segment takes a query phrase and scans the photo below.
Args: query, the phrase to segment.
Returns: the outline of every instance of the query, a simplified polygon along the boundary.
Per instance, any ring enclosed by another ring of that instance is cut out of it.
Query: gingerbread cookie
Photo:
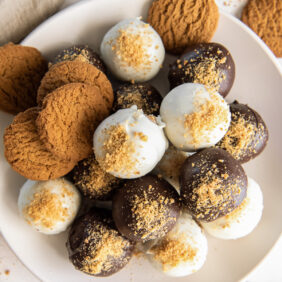
[[[242,21],[246,24],[264,41],[277,57],[282,57],[282,0],[249,0],[248,4],[244,8],[242,14]]]
[[[198,0],[194,1],[178,0],[155,0],[152,4],[149,10],[148,21],[159,34],[163,41],[166,50],[172,53],[181,54],[187,46],[199,43],[209,42],[211,39],[217,27],[219,16],[218,8],[214,0]]]
[[[100,90],[107,104],[107,105],[111,110],[114,99],[112,87],[110,82],[107,78],[105,74],[91,64],[76,60],[74,61],[67,61],[56,64],[50,68],[50,70],[46,73],[41,82],[40,86],[38,90],[37,99],[38,104],[41,104],[43,99],[46,95],[54,90],[59,87],[69,83],[74,83],[79,82],[97,86]]]
[[[47,63],[38,50],[34,48],[25,46],[15,45],[10,43],[0,47],[0,109],[9,113],[16,114],[30,107],[36,106],[36,97],[37,89],[44,74],[47,70]]]
[[[76,162],[88,157],[92,151],[93,142],[92,140],[94,131],[98,124],[110,114],[110,112],[99,88],[95,86],[79,83],[70,83],[56,89],[45,97],[42,104],[42,111],[40,112],[36,122],[41,139],[50,151],[59,158]]]
[[[65,61],[70,61],[77,60],[81,61],[86,62],[93,65],[94,66],[104,73],[106,73],[106,67],[104,63],[98,54],[92,50],[89,46],[85,45],[76,45],[71,47],[70,47],[63,50],[56,56],[54,60],[54,64]]]
[[[48,151],[39,137],[35,121],[38,115],[38,108],[34,107],[29,109],[24,112],[18,114],[14,119],[12,123],[5,131],[4,137],[5,155],[6,158],[14,170],[26,178],[34,180],[45,180],[58,178],[68,173],[75,166],[75,162],[64,161],[53,156],[53,154]]]

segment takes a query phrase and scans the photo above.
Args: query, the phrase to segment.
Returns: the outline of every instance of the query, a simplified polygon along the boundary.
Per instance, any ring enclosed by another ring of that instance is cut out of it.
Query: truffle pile
[[[186,1],[155,0],[151,5],[147,23],[138,18],[122,20],[108,31],[101,42],[100,51],[101,57],[88,46],[77,45],[62,50],[49,65],[36,49],[10,44],[0,47],[0,109],[17,115],[4,134],[5,157],[13,169],[29,180],[22,187],[18,201],[19,212],[26,222],[39,232],[47,234],[56,234],[64,231],[70,226],[67,247],[70,260],[76,269],[93,276],[109,276],[122,269],[130,260],[135,250],[141,250],[155,268],[167,275],[175,277],[189,275],[199,270],[205,262],[208,248],[204,230],[213,236],[223,239],[235,239],[248,235],[259,223],[263,208],[263,197],[259,185],[246,174],[242,164],[258,156],[266,146],[268,138],[267,126],[260,115],[253,109],[236,101],[229,105],[225,99],[232,87],[235,76],[235,63],[227,48],[218,43],[209,43],[218,23],[218,10],[214,0],[200,0],[191,5]],[[166,52],[179,55],[169,67],[168,78],[171,90],[163,97],[149,80],[156,76],[162,67]],[[118,87],[112,88],[113,77],[118,80]]]

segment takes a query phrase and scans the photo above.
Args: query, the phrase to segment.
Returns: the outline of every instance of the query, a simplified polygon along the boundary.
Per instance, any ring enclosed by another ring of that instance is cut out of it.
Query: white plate
[[[282,176],[281,169],[282,151],[281,147],[282,139],[281,123],[282,119],[282,81],[278,66],[273,55],[257,36],[236,19],[225,14],[221,14],[218,29],[212,41],[223,43],[231,52],[236,64],[236,80],[231,92],[228,96],[228,101],[235,99],[248,104],[259,112],[267,123],[270,133],[270,138],[268,146],[261,156],[244,166],[248,174],[256,180],[261,185],[264,195],[264,203],[265,207],[262,220],[253,233],[245,238],[234,241],[227,241],[219,240],[208,237],[209,249],[207,260],[203,268],[197,273],[191,276],[176,280],[181,281],[238,281],[258,264],[271,248],[279,236],[282,229],[282,188]],[[25,179],[13,171],[4,159],[2,141],[0,147],[0,228],[9,245],[28,268],[44,281],[88,281],[99,280],[75,270],[68,260],[65,244],[67,233],[56,236],[50,236],[42,235],[34,231],[19,217],[17,209],[17,198],[19,190]],[[79,3],[59,13],[40,26],[26,38],[23,44],[38,47],[47,57],[64,47],[76,43],[87,43],[97,51],[102,37],[109,27],[122,19],[143,15],[146,19],[146,14],[151,0],[98,0]],[[164,282],[174,280],[163,275],[154,270],[151,265],[142,259],[134,259],[122,271],[111,277],[102,279],[105,281],[160,281]],[[0,112],[0,134],[3,135],[4,128],[11,122],[12,116]],[[162,82],[158,79],[153,82],[165,93],[167,85],[164,75],[167,71],[165,67],[159,77],[163,76]]]

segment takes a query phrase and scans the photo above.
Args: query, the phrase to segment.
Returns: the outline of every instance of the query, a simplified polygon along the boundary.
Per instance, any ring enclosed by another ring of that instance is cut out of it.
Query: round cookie
[[[137,105],[138,109],[142,109],[145,114],[150,115],[158,115],[159,113],[160,105],[162,101],[162,97],[156,88],[155,88],[148,83],[141,83],[131,84],[123,84],[119,86],[115,92],[115,98],[113,107],[113,111],[116,111],[120,109],[130,108],[133,105]]]
[[[187,46],[199,43],[208,42],[210,41],[217,27],[219,16],[218,8],[214,0],[198,0],[194,1],[178,0],[155,0],[152,4],[149,10],[148,18],[147,20],[160,35],[167,51],[177,54],[181,54]]]
[[[111,84],[104,73],[92,65],[87,63],[75,60],[77,61],[67,61],[56,64],[50,68],[50,70],[46,73],[41,82],[40,86],[38,90],[37,99],[38,104],[41,104],[43,99],[46,95],[54,90],[59,87],[69,83],[83,83],[97,86],[100,90],[110,110],[113,103],[113,92]]]
[[[74,167],[75,162],[65,161],[53,156],[53,154],[48,151],[39,137],[36,126],[35,121],[38,115],[38,108],[31,108],[23,112],[18,114],[14,119],[12,123],[5,131],[4,137],[5,155],[6,158],[14,170],[26,178],[34,180],[44,180],[55,179],[68,173]]]
[[[106,73],[106,67],[104,63],[98,54],[92,50],[89,46],[85,45],[77,45],[64,49],[56,56],[54,60],[54,64],[65,61],[72,61],[77,60],[91,64],[97,68],[104,73]]]
[[[99,123],[109,115],[110,111],[98,87],[80,83],[70,83],[58,88],[44,98],[41,111],[36,121],[37,126],[40,137],[48,149],[56,156],[63,159],[77,162],[89,156],[92,151],[92,140],[94,132]]]
[[[244,8],[242,12],[241,20],[246,24],[264,41],[277,57],[282,57],[282,0],[249,0],[247,4]]]
[[[47,63],[38,50],[34,48],[25,46],[15,45],[10,43],[0,47],[0,110],[2,110],[9,113],[16,114],[36,105],[36,97],[37,89],[44,74],[47,70]]]
[[[79,162],[75,167],[72,172],[72,176],[74,184],[79,188],[83,195],[91,199],[100,200],[108,200],[112,196],[114,189],[118,187],[122,179],[117,178],[110,174],[104,171],[99,165],[95,158],[94,153],[87,158]]]

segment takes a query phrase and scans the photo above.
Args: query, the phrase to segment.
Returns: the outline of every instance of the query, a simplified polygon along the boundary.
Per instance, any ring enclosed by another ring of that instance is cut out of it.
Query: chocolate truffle
[[[120,109],[130,108],[133,105],[137,105],[138,109],[142,109],[145,114],[150,115],[158,115],[161,102],[162,102],[162,97],[158,91],[154,87],[147,83],[141,83],[131,84],[123,84],[119,86],[115,92],[115,99],[113,107],[113,110],[116,111]]]
[[[167,182],[153,175],[146,175],[146,176],[133,180],[127,181],[121,189],[116,190],[113,199],[113,208],[112,212],[115,223],[118,229],[123,235],[132,240],[145,242],[149,240],[161,238],[167,234],[175,225],[180,212],[180,208],[177,191]]]
[[[187,158],[181,169],[180,182],[180,193],[184,205],[197,220],[208,222],[212,221],[231,212],[237,207],[239,206],[246,196],[247,186],[247,177],[240,163],[232,157],[229,153],[222,149],[214,148],[207,148]]]
[[[246,105],[238,103],[239,102],[235,101],[230,105],[231,117],[231,123],[229,129],[224,137],[216,146],[217,147],[224,149],[228,152],[237,160],[241,163],[244,163],[254,158],[261,153],[264,149],[267,143],[268,139],[268,131],[266,125],[261,117],[257,112]]]
[[[117,178],[110,174],[109,174],[102,169],[95,158],[94,153],[87,158],[81,161],[77,164],[73,170],[72,175],[73,181],[75,185],[79,188],[83,195],[91,199],[98,200],[108,200],[112,195],[114,189],[117,188],[121,181],[121,179]]]
[[[70,261],[74,264],[75,268],[87,274],[95,276],[108,276],[114,274],[125,266],[129,261],[132,256],[134,245],[129,240],[125,238],[118,232],[114,226],[114,224],[109,212],[101,209],[94,209],[86,214],[76,219],[71,228],[69,235],[67,244]]]
[[[71,47],[70,47],[63,50],[56,56],[54,60],[54,64],[57,63],[65,61],[69,61],[78,60],[92,64],[104,73],[106,73],[106,67],[100,56],[89,47],[86,45],[76,45]]]
[[[228,94],[233,84],[235,77],[235,64],[229,51],[223,46],[217,43],[203,43],[191,46],[190,46],[185,50],[183,55],[170,66],[168,77],[171,89],[183,83],[190,82],[202,84],[210,87],[221,94],[224,98]]]

